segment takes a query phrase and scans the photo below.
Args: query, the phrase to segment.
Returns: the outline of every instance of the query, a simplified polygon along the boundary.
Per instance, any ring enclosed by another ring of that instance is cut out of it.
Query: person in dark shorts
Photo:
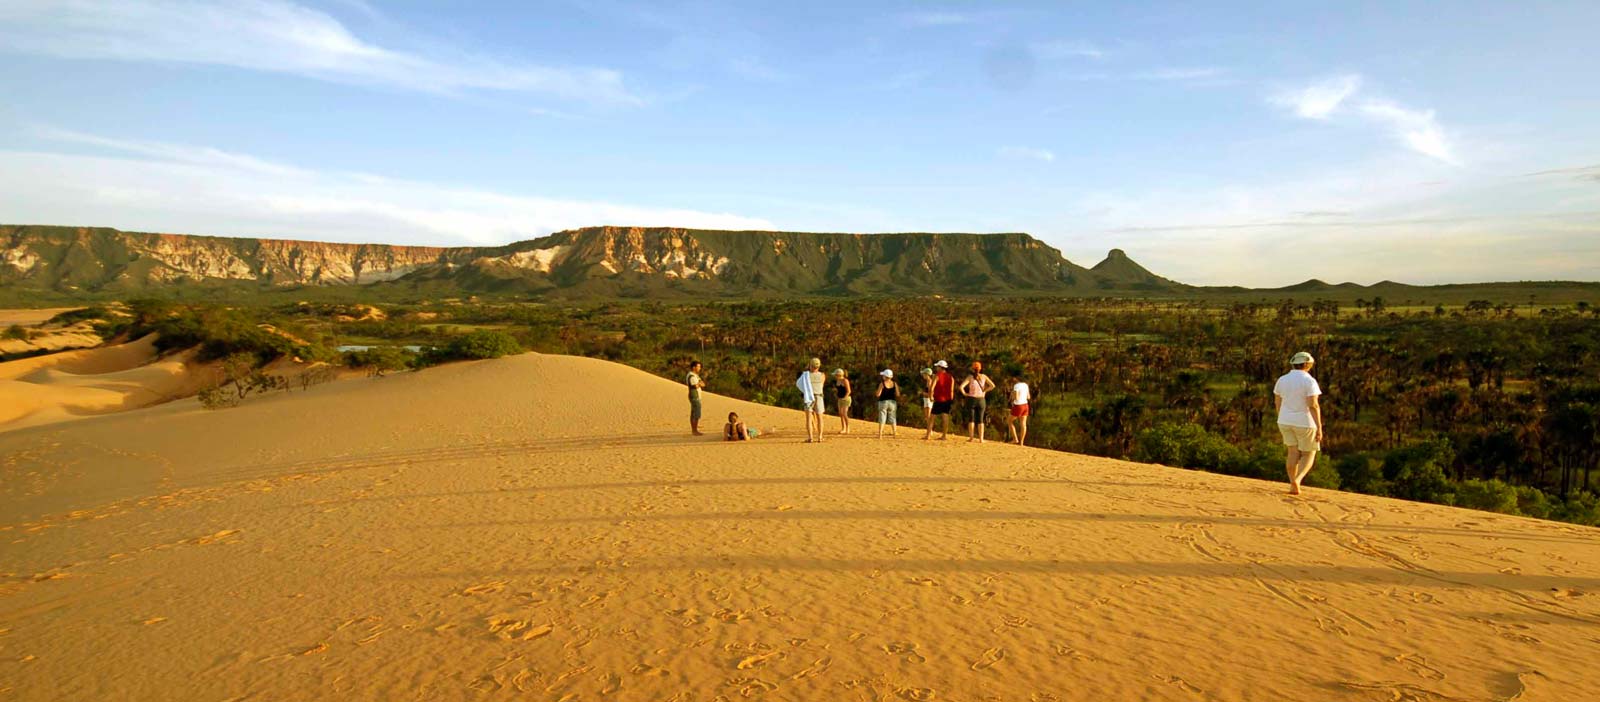
[[[685,379],[685,383],[688,389],[688,397],[690,405],[690,420],[692,435],[697,436],[703,435],[698,426],[702,416],[702,391],[704,384],[700,374],[702,367],[700,361],[694,360],[689,363],[689,371]]]
[[[984,443],[987,407],[986,402],[987,393],[996,387],[992,380],[982,372],[982,364],[974,361],[961,385],[961,393],[966,403],[967,427],[970,442]]]
[[[834,370],[832,388],[836,398],[835,403],[840,419],[840,435],[848,434],[849,428],[849,411],[852,404],[852,386],[845,371],[841,368]]]
[[[939,440],[947,440],[951,421],[950,417],[954,401],[955,379],[948,371],[949,366],[946,361],[940,360],[934,364],[935,372],[932,383],[932,404],[929,425],[924,440],[928,440],[932,438],[934,424],[936,419],[942,418],[943,427]]]

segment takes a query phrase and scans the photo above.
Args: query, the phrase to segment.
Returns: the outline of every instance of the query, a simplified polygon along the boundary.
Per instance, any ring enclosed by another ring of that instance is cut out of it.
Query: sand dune
[[[0,692],[17,699],[214,699],[859,700],[1600,700],[1593,660],[1600,636],[1600,530],[1325,491],[1292,500],[1275,484],[1016,447],[847,437],[819,445],[797,444],[798,413],[708,396],[709,419],[734,409],[781,435],[742,445],[684,436],[683,389],[635,370],[589,359],[528,355],[272,395],[228,411],[202,411],[192,401],[0,434],[0,563]]]
[[[4,431],[143,407],[193,395],[215,378],[214,370],[194,361],[194,352],[179,353],[158,360],[152,335],[136,341],[114,346],[66,352],[0,363],[0,431]]]

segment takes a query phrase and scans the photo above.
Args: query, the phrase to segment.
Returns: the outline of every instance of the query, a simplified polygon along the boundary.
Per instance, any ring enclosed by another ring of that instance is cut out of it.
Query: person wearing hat
[[[1290,494],[1297,495],[1301,493],[1301,482],[1312,468],[1324,437],[1322,415],[1319,400],[1321,392],[1319,385],[1309,372],[1314,367],[1315,361],[1311,354],[1302,351],[1293,355],[1289,362],[1293,369],[1277,380],[1274,391],[1279,428],[1286,448],[1286,469],[1291,487]]]
[[[826,377],[820,370],[822,362],[816,358],[812,358],[797,379],[796,384],[801,393],[806,425],[807,443],[821,443],[823,430],[824,397]]]
[[[970,442],[984,443],[987,408],[986,401],[987,393],[995,389],[996,385],[982,370],[982,363],[974,361],[961,385],[962,394],[964,398],[967,417],[967,430]]]
[[[954,400],[954,394],[955,382],[953,377],[948,371],[948,363],[942,359],[934,364],[935,373],[932,380],[930,392],[932,401],[930,409],[930,416],[929,425],[924,440],[931,440],[935,418],[943,417],[943,429],[939,440],[947,440],[950,427],[950,417]]]
[[[878,438],[882,438],[885,425],[890,427],[891,436],[897,435],[897,411],[898,389],[892,369],[885,369],[880,372],[880,380],[876,394],[878,414]]]
[[[836,368],[833,372],[833,388],[836,398],[836,406],[840,420],[840,435],[848,434],[849,424],[849,410],[852,404],[852,387],[845,370]]]
[[[931,430],[932,422],[932,410],[933,406],[932,391],[934,376],[934,370],[930,367],[926,367],[921,370],[920,376],[919,395],[923,412]]]

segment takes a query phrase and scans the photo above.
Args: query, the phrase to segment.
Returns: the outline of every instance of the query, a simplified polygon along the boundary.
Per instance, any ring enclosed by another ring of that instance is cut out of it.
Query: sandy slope
[[[65,352],[0,363],[0,432],[89,416],[145,407],[178,398],[191,396],[215,378],[215,370],[195,362],[193,351],[156,359],[155,336],[151,335],[140,340],[114,346]]]
[[[788,434],[738,446],[683,436],[683,390],[637,371],[594,360],[529,355],[275,395],[233,410],[205,412],[190,402],[0,434],[0,570],[0,695],[23,699],[188,699],[883,700],[1600,700],[1600,530],[1315,490],[1304,500],[1283,496],[1278,485],[1016,447],[850,437],[815,446],[794,442],[799,414],[708,397],[709,416],[735,408]]]

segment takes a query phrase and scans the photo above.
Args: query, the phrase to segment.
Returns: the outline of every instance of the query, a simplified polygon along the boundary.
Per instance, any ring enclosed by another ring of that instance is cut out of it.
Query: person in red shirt
[[[924,439],[928,440],[932,438],[934,419],[942,417],[943,424],[942,433],[939,439],[946,440],[950,429],[951,415],[954,398],[955,381],[948,371],[948,362],[941,360],[934,364],[935,372],[932,384],[932,397],[933,403],[927,431]]]

